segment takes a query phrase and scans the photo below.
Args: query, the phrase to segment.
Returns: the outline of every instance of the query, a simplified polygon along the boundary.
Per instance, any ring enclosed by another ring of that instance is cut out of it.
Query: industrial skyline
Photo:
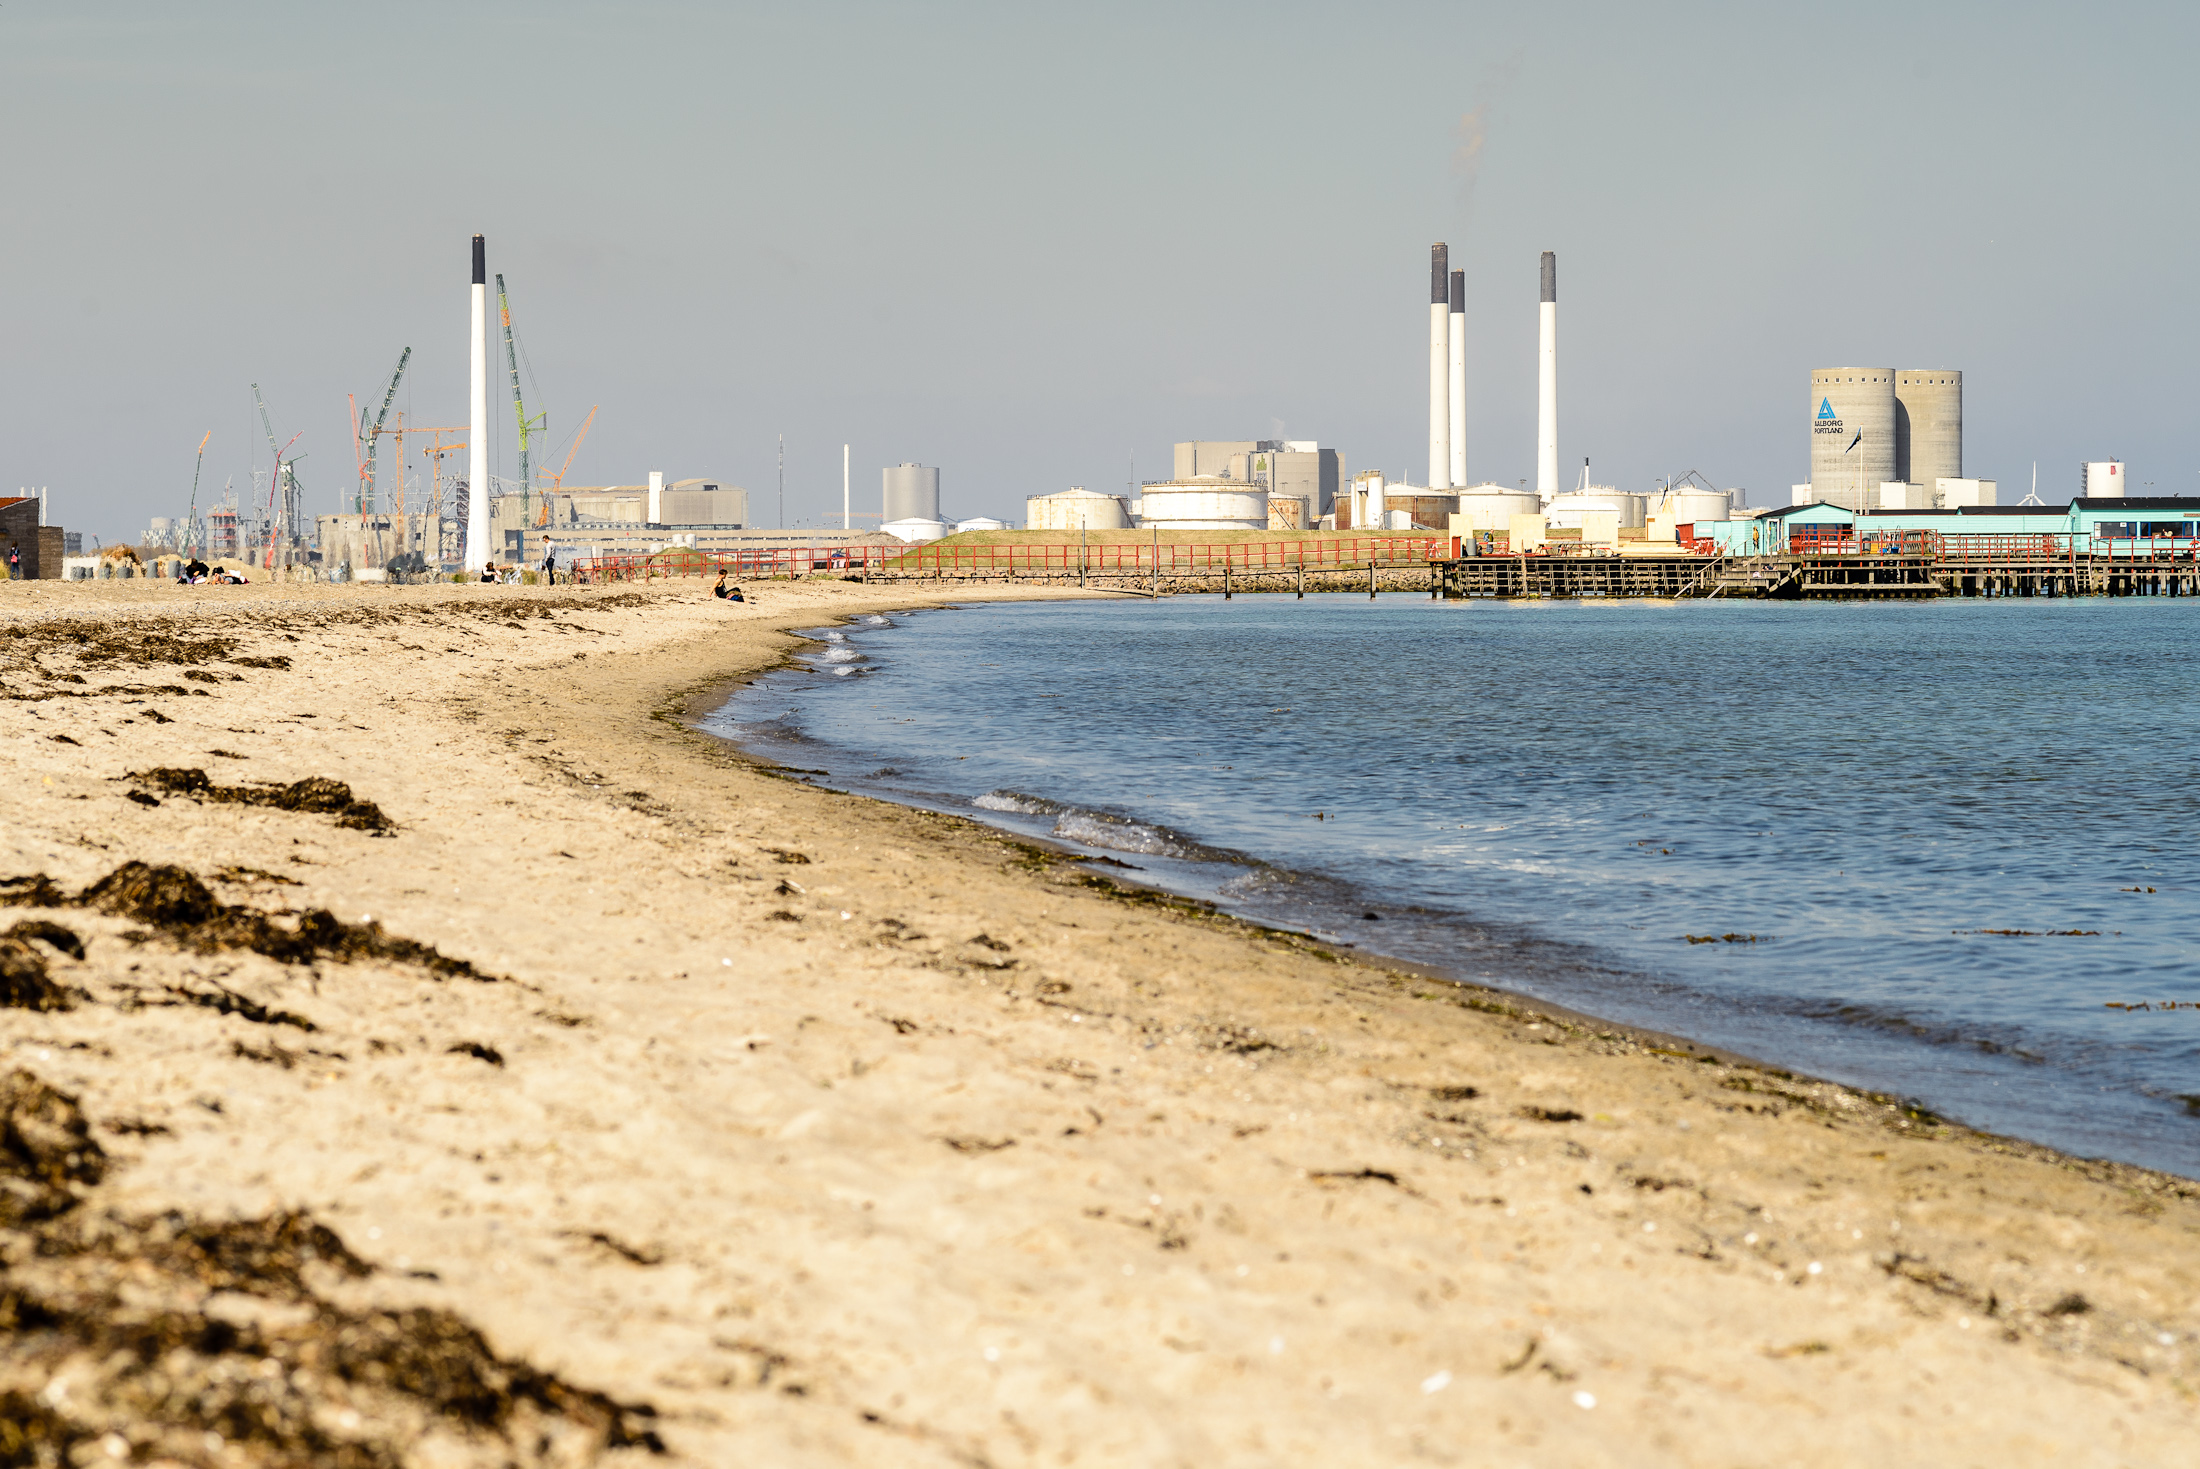
[[[465,12],[402,4],[368,34],[338,15],[280,9],[182,15],[144,3],[82,9],[34,0],[0,10],[0,112],[17,138],[0,387],[0,487],[51,485],[58,517],[110,538],[183,510],[208,430],[200,504],[270,468],[251,383],[293,451],[307,515],[333,513],[353,480],[343,403],[378,392],[403,347],[415,353],[397,405],[413,423],[466,423],[470,380],[448,289],[458,241],[491,238],[556,452],[600,402],[573,484],[707,475],[768,492],[786,435],[788,519],[838,520],[842,444],[860,465],[943,465],[960,514],[1017,516],[1025,496],[1154,476],[1169,443],[1224,434],[1319,440],[1404,479],[1425,476],[1424,333],[1405,263],[1440,238],[1465,289],[1444,345],[1464,363],[1462,400],[1444,405],[1470,480],[1538,480],[1536,255],[1554,249],[1568,262],[1567,396],[1554,458],[1632,490],[1692,468],[1768,504],[1809,475],[1794,422],[1798,382],[1829,361],[1960,363],[1968,382],[1966,473],[2064,483],[2081,461],[2122,458],[2139,493],[2200,489],[2189,354],[2200,302],[2178,255],[2200,205],[2171,188],[2200,114],[2174,70],[2200,20],[2171,6],[2076,14],[1852,6],[1850,18],[1905,37],[1886,63],[1858,69],[1808,15],[1655,17],[1619,4],[1554,15],[1490,6],[1394,6],[1381,24],[1321,7],[1122,8],[1097,32],[1068,16],[952,6],[918,15],[558,4]],[[1226,56],[1307,105],[1249,109],[1180,90],[1183,55]],[[1433,26],[1474,40],[1446,81],[1400,89]],[[517,475],[518,432],[504,411],[489,413],[488,471]],[[2086,70],[2117,78],[2117,106],[2094,109],[2066,80]],[[1850,179],[1855,208],[1823,208],[1829,178]],[[1383,109],[1343,102],[1379,85]]]

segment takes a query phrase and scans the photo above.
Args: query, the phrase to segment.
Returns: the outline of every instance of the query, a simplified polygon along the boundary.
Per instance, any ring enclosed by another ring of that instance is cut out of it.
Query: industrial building
[[[1188,528],[1272,528],[1311,529],[1334,512],[1344,468],[1343,455],[1314,441],[1253,440],[1245,441],[1182,441],[1174,445],[1172,478],[1143,485],[1141,498],[1130,507],[1138,524]],[[1231,495],[1230,503],[1197,499],[1192,492]],[[1255,488],[1267,496],[1255,515],[1254,502],[1244,497]]]
[[[420,512],[372,512],[361,514],[316,516],[316,530],[321,568],[329,573],[347,567],[353,577],[394,563],[409,564],[416,554],[427,567],[437,567],[443,560],[447,534],[456,530],[444,517]]]
[[[62,579],[66,537],[61,527],[46,525],[46,497],[43,493],[0,498],[0,573],[27,580]]]
[[[1944,483],[1952,486],[1959,499],[1978,494],[1978,482],[1964,480],[1962,444],[1962,373],[1950,369],[1831,368],[1811,372],[1810,481],[1795,488],[1794,503],[1832,503],[1854,511],[1943,508],[1950,503]]]
[[[593,525],[672,527],[745,527],[749,521],[747,489],[714,480],[695,477],[666,483],[662,472],[652,472],[646,484],[585,487],[545,492],[531,498],[535,527],[560,528]],[[513,515],[525,513],[517,496],[506,495],[497,504],[509,504]]]
[[[1862,513],[1826,502],[1768,510],[1746,518],[1693,523],[1688,539],[1708,540],[1723,555],[1779,555],[1787,553],[1797,526],[1820,527],[1862,534],[1932,531],[1944,537],[2071,537],[2084,544],[2200,539],[2200,497],[2079,497],[2064,505],[1979,505],[1927,510],[1868,510]]]

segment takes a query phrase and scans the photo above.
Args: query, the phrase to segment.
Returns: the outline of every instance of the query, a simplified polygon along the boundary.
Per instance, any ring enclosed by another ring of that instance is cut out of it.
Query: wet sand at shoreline
[[[0,736],[9,751],[0,1023],[0,1284],[14,1311],[0,1409],[52,1443],[181,1463],[760,1463],[2167,1464],[2187,1458],[2200,1422],[2200,1184],[1976,1134],[1865,1094],[1714,1056],[1252,928],[965,821],[805,787],[690,727],[728,684],[800,646],[785,630],[925,600],[921,591],[766,582],[744,608],[674,590],[0,585]]]

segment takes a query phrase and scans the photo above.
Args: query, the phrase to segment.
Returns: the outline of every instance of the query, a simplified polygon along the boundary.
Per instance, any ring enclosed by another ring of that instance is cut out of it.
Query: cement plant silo
[[[1811,481],[1814,498],[1854,511],[1875,503],[1880,484],[1896,479],[1895,369],[1887,368],[1816,369],[1811,375]]]
[[[906,463],[884,469],[884,500],[882,521],[889,522],[910,520],[939,521],[939,469]]]
[[[1896,381],[1896,478],[1931,491],[1939,478],[1962,479],[1962,375],[1958,370],[1899,370]]]

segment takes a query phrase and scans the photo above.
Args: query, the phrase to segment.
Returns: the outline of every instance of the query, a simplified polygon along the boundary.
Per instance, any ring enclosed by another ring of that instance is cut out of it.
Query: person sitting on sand
[[[494,584],[497,580],[496,564],[492,562],[486,562],[478,580],[484,584]]]
[[[714,597],[722,600],[728,598],[729,594],[727,584],[727,573],[721,569],[712,591]]]
[[[193,584],[202,584],[210,573],[210,568],[203,560],[194,557],[179,570],[179,580]]]

